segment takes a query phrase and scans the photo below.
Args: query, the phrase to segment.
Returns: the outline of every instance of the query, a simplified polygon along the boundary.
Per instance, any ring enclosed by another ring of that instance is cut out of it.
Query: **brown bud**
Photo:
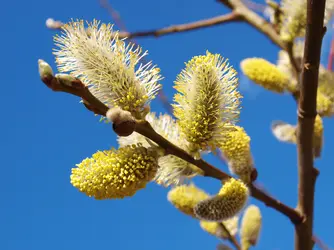
[[[258,176],[258,172],[256,168],[252,168],[254,169],[252,170],[250,178],[251,178],[251,182],[252,182],[256,181]]]
[[[122,136],[127,136],[131,135],[134,131],[135,130],[136,122],[135,120],[129,111],[125,111],[118,107],[114,107],[114,108],[109,109],[106,115],[106,116],[113,124],[113,129],[117,135]]]

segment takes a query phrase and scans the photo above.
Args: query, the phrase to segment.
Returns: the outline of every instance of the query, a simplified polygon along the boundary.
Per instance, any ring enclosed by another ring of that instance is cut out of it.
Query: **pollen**
[[[145,188],[146,184],[154,178],[157,170],[157,160],[155,154],[138,144],[138,145],[127,146],[117,150],[99,151],[90,158],[87,158],[77,165],[77,167],[72,169],[71,180],[72,185],[88,196],[99,200],[106,199],[119,199],[132,196],[139,190]]]
[[[242,61],[240,65],[243,72],[250,80],[268,90],[279,93],[282,93],[288,85],[289,81],[288,77],[273,64],[262,58],[247,58]]]

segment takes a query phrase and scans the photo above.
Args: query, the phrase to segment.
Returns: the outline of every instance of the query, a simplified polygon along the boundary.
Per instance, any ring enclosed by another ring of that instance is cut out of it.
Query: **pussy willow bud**
[[[115,107],[108,110],[106,116],[113,124],[113,129],[117,135],[122,136],[127,136],[131,135],[134,131],[136,126],[136,122],[135,120],[129,111],[125,111],[118,107]]]
[[[247,58],[242,61],[240,65],[243,72],[248,78],[257,84],[260,85],[264,88],[278,93],[283,93],[286,88],[289,80],[287,76],[277,68],[277,66],[273,64],[262,58]]]
[[[48,63],[41,59],[39,59],[38,62],[39,72],[40,76],[42,79],[45,78],[50,78],[50,80],[53,76],[53,72],[51,67]]]
[[[194,209],[195,205],[209,197],[209,195],[202,190],[196,187],[196,186],[192,184],[190,185],[185,185],[177,186],[169,191],[167,198],[178,210],[184,213],[193,217],[195,217],[194,213]]]
[[[231,178],[223,185],[218,195],[200,202],[195,206],[194,211],[196,217],[202,220],[213,221],[221,222],[230,218],[234,216],[241,211],[241,210],[245,205],[247,201],[249,194],[248,188],[242,181]]]
[[[244,213],[241,225],[240,234],[242,249],[245,250],[249,249],[250,246],[255,246],[257,243],[260,234],[262,223],[262,218],[260,210],[257,206],[253,205],[249,205],[246,209]]]

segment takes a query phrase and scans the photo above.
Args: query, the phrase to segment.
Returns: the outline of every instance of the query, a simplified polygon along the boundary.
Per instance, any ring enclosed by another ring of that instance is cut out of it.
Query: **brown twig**
[[[312,241],[313,221],[314,200],[315,184],[317,173],[313,165],[313,143],[314,123],[317,113],[316,106],[316,102],[319,68],[321,52],[321,47],[324,30],[323,24],[325,4],[325,0],[307,0],[307,22],[303,62],[298,109],[297,140],[298,162],[298,174],[299,178],[298,189],[298,205],[297,209],[304,215],[304,219],[302,223],[296,225],[295,236],[295,250],[311,250],[313,245]]]
[[[232,12],[224,15],[217,16],[212,18],[200,20],[193,22],[182,24],[172,26],[159,29],[150,30],[146,31],[130,32],[120,32],[120,37],[126,37],[132,39],[138,37],[144,37],[153,36],[158,37],[170,34],[177,33],[186,32],[199,29],[232,22],[240,21],[244,21],[248,23],[266,36],[279,47],[286,50],[286,44],[282,41],[277,33],[270,23],[250,9],[240,0],[217,0],[224,4],[232,10]],[[106,0],[101,0],[105,7]],[[110,6],[108,6],[109,10],[110,13]],[[119,27],[124,26],[120,24]],[[115,16],[115,13],[112,14]]]
[[[205,19],[189,23],[176,25],[171,26],[160,29],[144,31],[134,32],[133,33],[127,32],[122,32],[120,33],[120,37],[125,37],[129,38],[142,37],[153,36],[158,37],[175,33],[184,32],[190,31],[222,24],[231,22],[236,21],[240,21],[240,17],[236,12],[232,12],[227,14],[207,19]]]
[[[235,21],[241,21],[239,14],[235,12],[232,12],[227,14],[218,16],[211,18],[200,20],[193,22],[182,24],[174,25],[167,27],[159,29],[150,30],[146,31],[130,32],[125,31],[119,32],[119,38],[125,38],[132,39],[138,37],[146,37],[153,36],[158,37],[175,33],[186,32],[199,29],[218,25]],[[61,29],[61,26],[57,27]]]
[[[218,224],[221,230],[227,235],[227,239],[237,250],[241,250],[241,247],[239,243],[236,238],[232,235],[231,234],[227,227],[223,224],[225,223],[220,223]]]

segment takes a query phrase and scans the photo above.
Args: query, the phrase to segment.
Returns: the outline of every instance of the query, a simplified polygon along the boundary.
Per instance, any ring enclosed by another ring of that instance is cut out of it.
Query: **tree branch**
[[[137,121],[136,127],[135,131],[148,138],[163,148],[166,149],[167,153],[172,154],[194,165],[203,170],[205,176],[211,177],[221,181],[222,179],[231,178],[231,176],[222,171],[201,159],[195,159],[185,151],[173,144],[157,133],[154,130],[147,121]],[[74,80],[71,85],[64,85],[54,77],[49,76],[40,78],[48,87],[54,91],[70,93],[71,94],[82,98],[84,104],[90,111],[100,115],[105,116],[108,109],[108,107],[91,94],[86,86],[78,79]],[[303,219],[299,212],[267,194],[253,184],[250,184],[249,188],[252,196],[261,201],[268,206],[280,212],[286,216],[295,224],[300,223]]]
[[[297,209],[303,214],[305,218],[301,224],[296,225],[295,236],[295,250],[311,250],[313,246],[312,240],[313,222],[314,199],[315,185],[317,174],[313,165],[313,144],[314,122],[317,114],[316,107],[316,101],[318,82],[318,78],[321,50],[322,39],[324,31],[323,23],[325,4],[325,0],[307,0],[307,22],[304,55],[300,91],[298,110],[297,139],[298,165],[298,174],[299,178],[298,191],[298,204]]]

